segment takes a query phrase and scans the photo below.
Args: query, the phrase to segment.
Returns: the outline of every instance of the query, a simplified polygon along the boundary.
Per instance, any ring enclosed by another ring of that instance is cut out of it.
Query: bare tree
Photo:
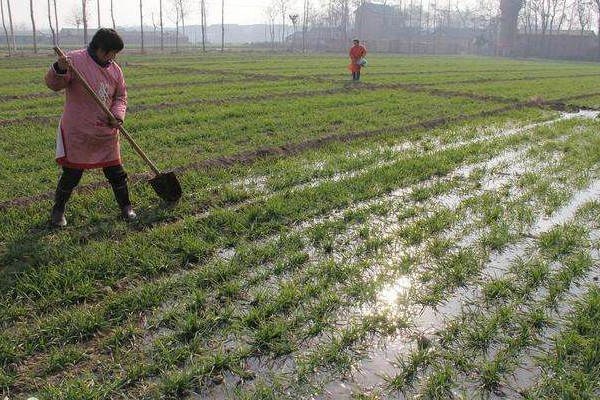
[[[563,25],[566,18],[566,0],[549,0],[551,7],[549,7],[549,34],[551,35],[554,30],[560,31]]]
[[[207,22],[206,7],[205,0],[201,0],[200,5],[201,11],[200,9],[201,19],[201,26],[202,46],[203,52],[206,52],[206,20]]]
[[[591,15],[588,0],[575,0],[573,7],[579,27],[580,31],[580,38],[578,47],[578,51],[581,56],[582,50],[585,31],[591,28]]]
[[[308,30],[309,15],[309,11],[310,5],[309,0],[304,0],[303,7],[303,24],[302,33],[303,31],[302,38],[302,51],[306,53],[306,38]]]
[[[554,32],[560,32],[566,22],[572,26],[574,18],[569,19],[567,9],[571,7],[573,16],[575,12],[570,4],[571,0],[525,0],[523,6],[525,10],[524,15],[521,19],[524,20],[525,30],[530,34],[534,33],[539,33],[541,38],[539,43],[540,49],[545,55],[549,55],[552,48],[552,37]],[[528,36],[528,51],[530,46]]]
[[[579,25],[581,36],[583,36],[585,31],[590,28],[591,22],[591,16],[588,9],[588,0],[575,0],[574,6],[574,10],[576,15],[577,21]]]
[[[33,9],[33,0],[30,0],[30,11],[32,26],[32,32],[34,49],[34,53],[37,53],[37,38],[35,21]]]
[[[277,4],[282,20],[281,43],[285,42],[286,20],[286,15],[290,2],[290,0],[277,0]]]
[[[143,0],[140,0],[139,2],[140,14],[140,25],[141,45],[141,53],[144,54],[145,52],[144,41],[144,37],[143,18]]]
[[[294,30],[292,38],[292,51],[293,51],[295,47],[296,35],[296,31],[297,21],[299,17],[299,15],[297,14],[291,14],[290,13],[289,18],[292,23]]]
[[[7,46],[9,57],[12,56],[12,50],[8,32],[5,21],[4,10],[4,0],[0,0],[0,12],[2,20],[3,29],[4,29]]]
[[[57,0],[53,0],[54,11],[55,21],[56,36],[55,41],[56,45],[59,45],[60,43],[60,36],[58,20],[57,13]]]
[[[180,13],[182,29],[182,35],[185,36],[185,18],[189,15],[190,11],[190,6],[188,0],[178,0],[179,4]]]
[[[176,35],[175,39],[176,47],[176,51],[178,54],[179,50],[179,35],[180,15],[179,4],[178,0],[171,0],[172,8],[175,14],[175,18],[170,17],[171,21],[175,23],[176,25]]]
[[[56,45],[57,45],[57,41],[55,31],[53,27],[51,14],[51,7],[50,0],[48,0],[48,19],[49,25],[53,39],[53,44]]]
[[[364,18],[364,11],[362,8],[364,5],[366,1],[364,0],[354,0],[353,4],[356,9],[360,11],[358,12],[357,13],[357,19],[355,22],[356,32],[358,36],[358,37],[362,37],[362,34],[364,22],[363,20]]]
[[[456,8],[456,14],[458,17],[460,21],[462,28],[466,28],[468,20],[472,20],[472,10],[468,6],[461,10],[457,3]]]
[[[7,8],[9,20],[10,30],[11,40],[13,49],[16,51],[17,48],[15,38],[13,24],[11,8],[10,4],[10,0],[6,0],[7,4]]]
[[[84,33],[84,45],[88,45],[88,13],[87,4],[89,0],[82,0],[82,18]]]
[[[114,9],[113,0],[111,0],[110,5],[110,9],[112,24],[113,29],[117,30],[116,29],[116,26],[114,14]]]
[[[83,16],[82,18],[81,10],[76,6],[74,6],[71,12],[70,18],[70,22],[75,25],[76,25],[77,29],[77,33],[79,33],[79,29],[82,24]]]
[[[278,12],[277,8],[275,4],[270,4],[265,10],[265,15],[266,15],[269,26],[269,33],[271,41],[271,46],[273,51],[275,44],[275,38],[276,34],[275,27],[275,21],[277,17],[278,13]]]
[[[344,46],[348,39],[347,37],[348,35],[349,21],[349,0],[338,0],[341,14],[341,23],[342,37],[344,44]]]
[[[98,29],[102,28],[101,27],[101,22],[100,5],[100,0],[97,0],[97,15]]]
[[[595,10],[597,14],[598,18],[598,34],[597,36],[599,41],[598,56],[600,59],[600,0],[593,0],[593,5],[595,6]]]
[[[153,27],[153,41],[152,45],[155,49],[156,45],[156,37],[157,27],[158,29],[157,23],[155,19],[155,15],[153,11],[151,14],[152,25]]]

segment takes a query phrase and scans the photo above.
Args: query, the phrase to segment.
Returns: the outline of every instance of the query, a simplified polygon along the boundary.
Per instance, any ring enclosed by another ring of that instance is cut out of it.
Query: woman
[[[364,58],[367,53],[366,48],[360,44],[359,38],[353,40],[354,45],[349,49],[349,55],[351,59],[351,64],[350,62],[349,68],[352,74],[353,81],[360,81],[361,66],[358,62],[363,58]]]
[[[112,29],[102,29],[98,31],[87,48],[68,53],[66,57],[60,58],[52,65],[45,78],[46,84],[51,90],[58,91],[66,88],[66,101],[57,136],[56,162],[61,165],[63,171],[56,190],[54,206],[51,213],[51,226],[56,227],[63,227],[67,225],[65,214],[65,206],[73,190],[79,183],[85,169],[101,168],[111,185],[123,217],[129,221],[136,219],[129,197],[126,174],[121,164],[118,128],[124,121],[127,104],[127,91],[121,68],[114,62],[115,56],[125,47],[122,38]],[[69,69],[71,65],[79,71],[115,116],[115,120],[108,120],[102,111]]]

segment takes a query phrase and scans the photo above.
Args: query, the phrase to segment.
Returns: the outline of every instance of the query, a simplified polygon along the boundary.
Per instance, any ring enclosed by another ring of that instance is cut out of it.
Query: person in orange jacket
[[[354,39],[353,41],[354,45],[349,49],[349,55],[351,59],[351,64],[350,62],[349,68],[352,74],[353,81],[360,81],[360,75],[362,66],[359,65],[359,61],[364,58],[367,53],[366,48],[362,45],[360,43],[359,39]]]

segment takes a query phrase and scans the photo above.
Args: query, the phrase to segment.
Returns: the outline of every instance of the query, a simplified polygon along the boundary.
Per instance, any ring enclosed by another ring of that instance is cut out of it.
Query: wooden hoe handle
[[[106,105],[98,96],[90,86],[86,80],[73,65],[69,64],[69,68],[74,75],[78,78],[90,96],[92,96],[96,102],[102,109],[108,118],[112,120],[116,119],[112,113]],[[149,166],[156,175],[160,175],[161,173],[157,167],[147,156],[144,152],[137,144],[123,126],[120,123],[118,129],[125,137],[128,140],[135,150]],[[59,57],[63,58],[67,56],[58,46],[54,46],[54,50]]]

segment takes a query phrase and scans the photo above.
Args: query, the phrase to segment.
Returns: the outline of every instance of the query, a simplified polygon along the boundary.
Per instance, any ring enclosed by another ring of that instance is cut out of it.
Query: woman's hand
[[[64,57],[62,57],[58,58],[57,63],[59,68],[64,71],[69,69],[72,65],[72,61],[71,61],[70,57],[66,56]]]
[[[113,128],[118,129],[123,123],[124,122],[116,118],[109,118],[108,121],[108,125]]]

